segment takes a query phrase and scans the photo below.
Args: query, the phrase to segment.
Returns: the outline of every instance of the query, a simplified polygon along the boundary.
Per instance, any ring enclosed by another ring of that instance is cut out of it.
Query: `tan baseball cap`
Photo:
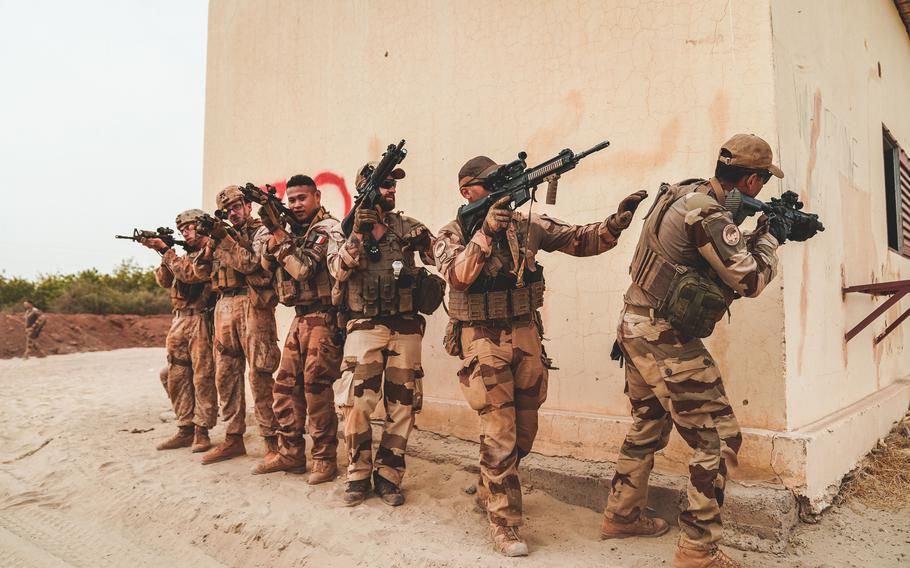
[[[770,145],[763,139],[753,134],[737,134],[722,145],[718,161],[727,164],[755,170],[766,170],[778,178],[783,178],[784,174],[781,169],[772,163],[773,154]],[[728,157],[723,155],[722,150],[727,150],[733,157]]]
[[[458,173],[459,185],[463,186],[477,180],[481,180],[485,178],[500,166],[490,158],[486,156],[477,156],[467,161],[461,168]]]
[[[190,209],[179,213],[176,217],[175,222],[178,229],[184,224],[195,223],[198,219],[200,217],[204,215],[203,211],[199,209]]]
[[[232,185],[225,188],[218,193],[216,197],[216,204],[219,209],[226,209],[227,205],[239,199],[243,199],[243,195],[239,187],[235,185]]]
[[[363,165],[357,172],[355,179],[355,188],[359,188],[366,180],[367,176],[371,174],[375,169],[379,162],[377,161],[370,161]],[[395,168],[391,173],[391,178],[398,180],[402,179],[406,177],[406,172],[401,168]]]

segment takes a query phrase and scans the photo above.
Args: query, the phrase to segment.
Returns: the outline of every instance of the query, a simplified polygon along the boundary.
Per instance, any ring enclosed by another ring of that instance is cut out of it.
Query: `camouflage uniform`
[[[243,377],[247,361],[250,367],[249,379],[254,398],[256,422],[263,437],[275,437],[278,426],[273,409],[273,374],[278,366],[280,357],[275,316],[277,297],[271,282],[271,276],[261,265],[261,257],[270,235],[260,220],[251,218],[235,229],[239,241],[230,235],[220,240],[214,250],[211,271],[212,287],[219,295],[215,310],[214,352],[216,368],[216,382],[227,435],[242,435],[246,429],[245,419],[246,409]]]
[[[337,416],[334,409],[332,383],[340,377],[341,349],[338,332],[336,311],[331,304],[332,283],[326,260],[330,232],[339,224],[325,209],[319,209],[308,226],[278,244],[277,249],[263,256],[263,266],[275,272],[275,287],[280,303],[294,307],[297,314],[290,327],[273,389],[273,407],[279,426],[279,452],[295,461],[305,461],[304,433],[308,430],[313,440],[312,456],[314,460],[335,462],[337,449]]]
[[[617,238],[608,228],[608,221],[576,226],[542,215],[533,214],[529,219],[516,211],[503,237],[491,238],[479,229],[465,246],[461,227],[456,219],[441,229],[434,247],[436,267],[449,283],[450,331],[461,327],[460,335],[447,333],[447,343],[456,342],[450,352],[462,357],[462,366],[458,373],[462,393],[472,409],[478,412],[481,421],[479,494],[487,509],[490,522],[500,526],[514,527],[522,524],[522,501],[517,462],[531,451],[538,427],[538,411],[547,396],[548,362],[541,345],[542,327],[538,308],[542,307],[544,286],[543,269],[535,260],[538,251],[557,251],[574,256],[590,256],[602,253],[616,246]],[[517,281],[514,269],[523,263],[526,268],[522,285]]]
[[[189,252],[184,256],[178,256],[172,247],[163,254],[161,265],[156,269],[155,276],[159,286],[170,289],[172,307],[175,315],[166,339],[167,359],[166,389],[174,410],[179,427],[196,426],[211,429],[215,424],[217,416],[217,396],[215,386],[215,369],[212,351],[211,318],[213,299],[209,280],[208,263],[201,260],[202,251]]]
[[[30,353],[34,350],[38,350],[39,356],[44,357],[43,350],[37,345],[37,340],[46,322],[44,314],[36,307],[32,306],[26,310],[25,315],[26,337],[26,346],[23,358],[28,360]]]
[[[396,212],[385,212],[382,220],[388,230],[377,243],[382,255],[375,261],[369,259],[359,238],[354,234],[347,238],[337,228],[333,233],[328,256],[329,268],[336,281],[333,300],[343,305],[349,317],[341,370],[342,378],[335,385],[335,401],[345,417],[344,434],[350,457],[348,481],[357,481],[370,478],[373,468],[371,415],[380,400],[384,402],[386,418],[375,461],[377,473],[398,487],[405,472],[405,450],[422,397],[421,341],[425,330],[425,319],[415,311],[413,280],[408,287],[400,285],[404,278],[416,271],[414,253],[419,253],[424,264],[431,264],[430,248],[433,236],[421,222]],[[401,268],[398,276],[394,274],[394,266]]]
[[[688,506],[680,515],[680,548],[713,551],[722,533],[720,508],[723,503],[728,461],[733,464],[743,440],[716,363],[700,339],[681,334],[655,312],[661,301],[648,291],[661,254],[671,262],[710,274],[724,287],[731,302],[735,293],[749,297],[757,296],[775,275],[777,240],[763,229],[744,237],[723,204],[727,195],[715,178],[709,181],[693,180],[669,188],[666,209],[657,200],[655,211],[648,216],[632,267],[633,281],[625,296],[625,307],[618,328],[618,342],[626,360],[626,393],[631,401],[633,423],[620,451],[605,514],[620,522],[633,522],[646,507],[648,483],[655,453],[666,446],[673,424],[694,452],[689,465]],[[657,250],[657,262],[649,251]]]

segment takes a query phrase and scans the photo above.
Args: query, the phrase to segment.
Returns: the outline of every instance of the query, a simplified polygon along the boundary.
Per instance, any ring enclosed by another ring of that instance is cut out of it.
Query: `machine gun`
[[[390,144],[377,165],[360,186],[356,188],[358,192],[352,208],[342,221],[341,226],[344,235],[348,237],[352,233],[356,211],[360,208],[375,209],[381,198],[380,190],[385,184],[388,178],[399,164],[405,159],[407,152],[404,148],[405,140],[403,139],[396,145]]]
[[[120,239],[133,240],[131,241],[140,242],[146,239],[160,239],[169,247],[180,246],[186,248],[187,245],[185,241],[174,239],[174,229],[163,227],[158,227],[155,231],[138,229],[133,229],[132,236],[119,235],[115,235],[115,238]]]
[[[548,181],[547,204],[555,204],[558,180],[562,174],[575,168],[581,159],[610,145],[609,141],[604,141],[587,150],[576,154],[571,149],[564,149],[554,157],[533,168],[528,168],[525,160],[527,156],[526,152],[519,152],[517,160],[500,167],[485,178],[483,185],[491,194],[481,199],[461,206],[458,211],[458,219],[466,243],[483,223],[490,207],[503,197],[509,196],[511,209],[514,210],[535,197],[536,187]]]
[[[742,195],[743,205],[748,217],[757,213],[764,213],[770,216],[780,216],[788,221],[790,228],[787,239],[795,241],[806,241],[825,229],[817,214],[808,213],[802,211],[804,204],[800,201],[797,193],[789,190],[782,194],[781,198],[772,197],[768,203],[763,202],[746,195]]]
[[[268,184],[265,185],[266,191],[264,191],[252,183],[247,183],[239,189],[247,202],[255,202],[265,209],[264,214],[268,216],[274,224],[298,226],[294,213],[289,209],[277,195],[277,191],[275,187]]]

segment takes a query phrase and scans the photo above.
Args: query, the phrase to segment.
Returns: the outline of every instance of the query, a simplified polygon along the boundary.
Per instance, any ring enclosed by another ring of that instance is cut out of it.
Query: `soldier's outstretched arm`
[[[532,216],[531,225],[531,237],[538,240],[541,249],[550,252],[557,251],[574,256],[591,256],[603,253],[615,247],[620,235],[630,224],[634,213],[638,205],[648,194],[644,191],[638,191],[629,195],[619,203],[616,213],[611,215],[601,222],[582,225],[572,225],[545,215]]]
[[[711,267],[728,286],[743,296],[756,297],[776,275],[778,242],[770,233],[760,232],[747,239],[733,220],[731,213],[714,201],[704,207],[694,208],[687,213],[685,220],[687,235]],[[751,247],[747,244],[747,240],[751,242]]]
[[[465,246],[461,241],[461,235],[454,230],[444,228],[438,233],[433,246],[433,255],[436,268],[453,290],[464,291],[475,281],[482,271],[486,260],[491,255],[493,239],[479,229]]]

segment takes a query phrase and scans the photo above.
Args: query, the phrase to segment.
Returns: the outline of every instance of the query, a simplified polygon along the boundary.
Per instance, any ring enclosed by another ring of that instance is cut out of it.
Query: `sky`
[[[4,198],[0,219],[0,274],[7,277],[72,272],[93,267],[105,273],[127,258],[147,267],[159,263],[157,254],[130,241],[114,241],[113,234],[129,234],[133,228],[173,227],[176,211],[201,206],[207,12],[207,0],[78,0],[0,0],[0,194]]]

